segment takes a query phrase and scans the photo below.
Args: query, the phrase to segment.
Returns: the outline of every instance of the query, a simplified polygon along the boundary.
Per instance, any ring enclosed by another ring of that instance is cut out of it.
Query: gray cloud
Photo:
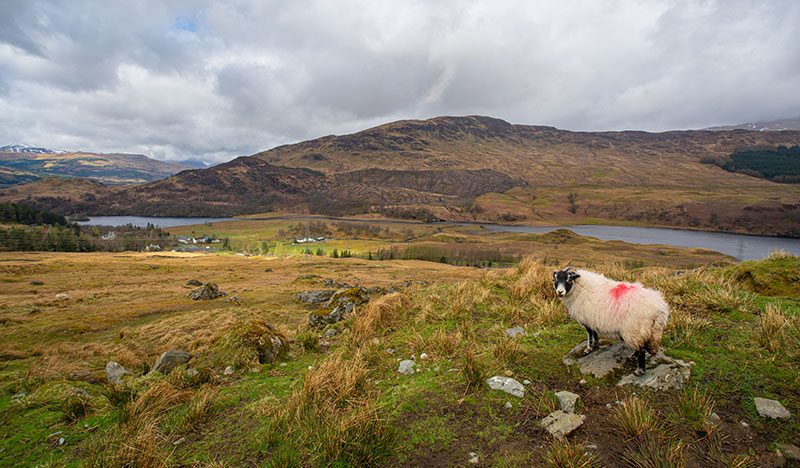
[[[800,116],[800,48],[795,47],[800,25],[800,4],[791,0],[764,2],[738,1],[608,2],[516,1],[366,2],[353,0],[292,2],[245,0],[227,2],[142,0],[138,2],[7,0],[0,8],[0,144],[23,142],[68,149],[141,152],[163,159],[194,157],[212,162],[322,135],[347,133],[396,119],[483,113],[516,123],[552,125],[574,130],[639,129],[654,131]]]

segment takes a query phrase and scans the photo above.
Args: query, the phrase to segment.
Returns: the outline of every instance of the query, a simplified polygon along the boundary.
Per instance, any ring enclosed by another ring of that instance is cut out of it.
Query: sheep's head
[[[569,266],[563,269],[553,272],[553,281],[554,287],[559,297],[564,297],[571,291],[576,279],[581,276]]]

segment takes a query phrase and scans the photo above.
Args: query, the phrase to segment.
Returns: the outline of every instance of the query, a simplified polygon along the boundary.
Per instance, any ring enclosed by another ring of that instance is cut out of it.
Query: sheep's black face
[[[572,271],[570,267],[553,272],[553,281],[554,287],[559,297],[564,297],[569,293],[574,285],[575,280],[581,276],[574,271]]]

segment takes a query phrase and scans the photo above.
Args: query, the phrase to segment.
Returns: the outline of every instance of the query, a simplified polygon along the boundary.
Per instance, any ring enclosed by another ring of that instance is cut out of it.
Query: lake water
[[[129,216],[97,216],[89,218],[89,221],[82,221],[77,224],[84,225],[113,226],[124,226],[130,224],[137,227],[146,227],[148,223],[161,228],[210,223],[222,221],[232,221],[237,219],[231,218],[196,218],[174,217],[151,217]]]
[[[800,239],[794,238],[748,235],[680,229],[645,227],[590,225],[577,225],[573,226],[560,226],[582,236],[594,237],[603,240],[618,240],[635,244],[661,244],[684,247],[698,247],[716,251],[743,260],[756,260],[766,257],[774,250],[784,250],[794,255],[800,255]],[[545,233],[559,228],[552,227],[497,225],[482,225],[485,229],[496,232]]]
[[[561,228],[568,229],[579,235],[593,237],[603,240],[618,240],[635,244],[660,244],[684,247],[698,247],[716,251],[743,260],[756,260],[766,257],[774,250],[784,250],[794,255],[800,255],[800,239],[795,238],[760,236],[665,228],[594,225],[583,225],[552,227],[484,224],[480,227],[493,232],[543,233]],[[240,220],[233,218],[179,218],[124,216],[98,216],[79,224],[117,226],[130,224],[144,228],[148,223],[164,228],[178,226]],[[342,219],[338,218],[292,217],[269,218],[270,219],[321,219],[344,222],[375,223],[385,223],[388,221]],[[459,225],[464,223],[440,223],[432,223],[434,225]]]

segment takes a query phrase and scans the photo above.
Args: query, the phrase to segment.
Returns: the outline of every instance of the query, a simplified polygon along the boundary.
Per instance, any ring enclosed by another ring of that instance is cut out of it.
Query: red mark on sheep
[[[610,290],[610,295],[614,303],[617,304],[623,296],[634,290],[638,289],[641,286],[637,284],[620,283],[614,287]]]

